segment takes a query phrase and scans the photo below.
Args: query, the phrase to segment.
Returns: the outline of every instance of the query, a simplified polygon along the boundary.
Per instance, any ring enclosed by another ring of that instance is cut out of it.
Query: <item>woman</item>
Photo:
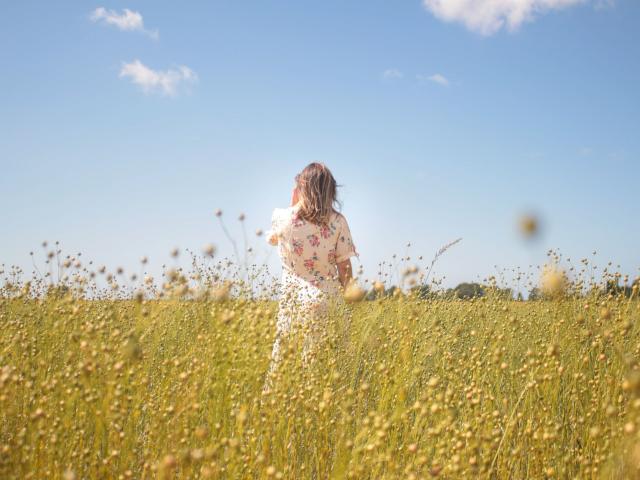
[[[290,208],[275,209],[272,218],[272,229],[266,236],[271,245],[277,245],[283,268],[276,336],[273,347],[271,363],[264,390],[269,390],[272,376],[281,360],[281,344],[283,337],[289,334],[293,328],[302,327],[304,337],[302,353],[303,362],[307,364],[312,357],[320,339],[330,304],[341,299],[342,290],[352,281],[351,256],[357,256],[346,218],[337,211],[337,184],[330,170],[322,163],[311,163],[296,176]]]

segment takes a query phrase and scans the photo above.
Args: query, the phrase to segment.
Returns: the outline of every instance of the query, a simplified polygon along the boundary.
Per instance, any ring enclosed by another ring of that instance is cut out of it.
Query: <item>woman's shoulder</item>
[[[336,210],[335,209],[332,215],[331,220],[339,224],[346,224],[347,222],[346,217],[340,212]]]
[[[279,226],[283,226],[290,222],[293,217],[294,207],[286,207],[284,208],[274,208],[271,219],[273,224]]]
[[[272,213],[272,218],[278,218],[286,216],[291,214],[292,210],[293,207],[283,207],[285,208],[275,207]]]

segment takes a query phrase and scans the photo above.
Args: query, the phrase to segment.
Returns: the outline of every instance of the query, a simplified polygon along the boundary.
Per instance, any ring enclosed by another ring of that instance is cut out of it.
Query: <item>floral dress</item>
[[[277,245],[283,268],[276,332],[276,339],[273,345],[271,371],[275,369],[280,359],[280,345],[282,336],[290,332],[293,326],[301,326],[306,328],[302,352],[303,362],[307,361],[322,332],[322,324],[331,302],[341,300],[342,288],[338,278],[337,264],[357,255],[346,218],[340,213],[334,213],[326,225],[316,225],[299,217],[297,207],[281,208],[275,209],[272,216],[272,228],[267,234],[267,241],[273,245]]]

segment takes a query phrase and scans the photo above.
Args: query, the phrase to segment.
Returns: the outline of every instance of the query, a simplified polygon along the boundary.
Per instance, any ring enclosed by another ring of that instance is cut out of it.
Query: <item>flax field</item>
[[[284,360],[274,375],[272,389],[264,388],[275,332],[277,303],[273,297],[256,297],[236,290],[232,279],[168,269],[160,294],[144,288],[148,278],[125,294],[115,286],[119,273],[91,272],[72,257],[63,263],[69,274],[56,283],[5,281],[0,299],[0,478],[7,479],[207,479],[428,479],[432,478],[547,479],[639,478],[640,452],[640,305],[637,286],[613,291],[573,280],[553,269],[542,270],[544,294],[537,300],[523,301],[488,287],[484,296],[462,300],[435,290],[426,295],[408,287],[388,293],[378,283],[346,292],[346,302],[337,304],[327,319],[321,344],[308,364],[300,361],[301,331],[284,339]],[[111,293],[87,293],[90,284],[103,275],[112,284]]]

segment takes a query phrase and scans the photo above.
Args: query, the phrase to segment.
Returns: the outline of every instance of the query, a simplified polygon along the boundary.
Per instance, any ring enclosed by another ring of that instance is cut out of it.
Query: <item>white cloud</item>
[[[393,69],[388,69],[383,72],[382,77],[387,80],[398,79],[403,78],[404,74],[400,71],[396,69],[392,68]]]
[[[157,40],[159,36],[158,30],[151,31],[145,29],[142,15],[138,12],[135,12],[125,8],[121,14],[119,14],[113,10],[108,10],[103,7],[97,7],[92,13],[90,17],[91,21],[96,22],[101,22],[105,24],[114,26],[123,31],[139,31],[144,33]]]
[[[141,87],[146,94],[155,93],[172,96],[176,95],[185,84],[193,84],[199,80],[195,72],[186,66],[180,66],[164,71],[154,70],[146,66],[137,59],[130,63],[124,63],[119,74],[120,78],[129,78],[131,82]]]
[[[589,2],[593,0],[423,0],[423,4],[434,16],[443,21],[463,23],[468,29],[484,35],[492,35],[504,27],[511,31],[517,30],[522,23],[533,20],[536,16],[552,10],[557,10]],[[615,0],[595,0],[596,4],[604,2],[610,4]]]
[[[428,81],[436,83],[442,86],[448,87],[450,83],[448,79],[444,76],[438,73],[431,75],[418,75],[416,76],[418,80],[424,81]]]

